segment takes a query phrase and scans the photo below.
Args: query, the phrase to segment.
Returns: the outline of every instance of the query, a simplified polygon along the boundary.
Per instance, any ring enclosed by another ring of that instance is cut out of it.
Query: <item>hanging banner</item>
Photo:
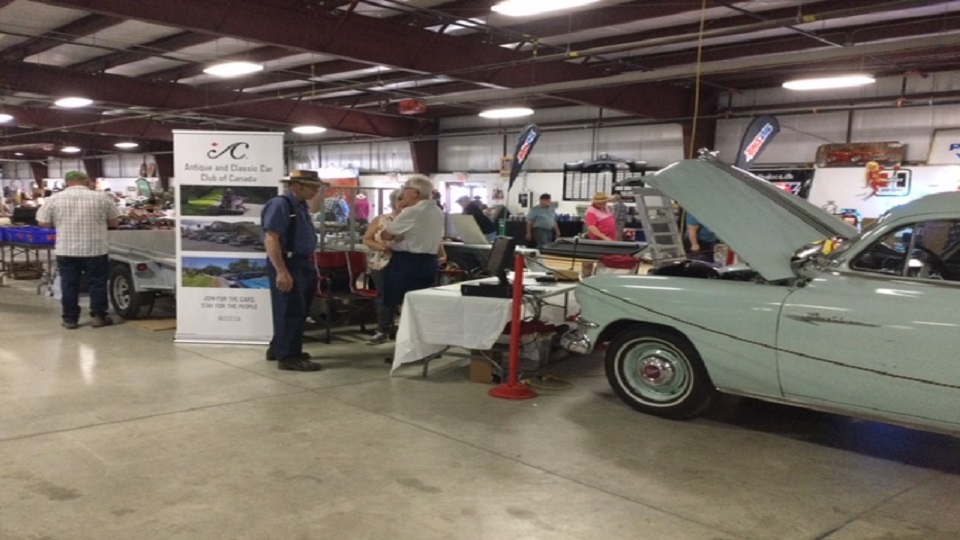
[[[263,205],[280,192],[284,172],[283,133],[242,132],[217,132],[174,130],[174,162],[177,202],[177,330],[174,338],[178,342],[268,344],[272,335],[272,318],[265,249],[260,239],[260,216]]]
[[[780,130],[779,122],[774,116],[764,115],[754,119],[745,131],[734,165],[744,170],[749,170],[759,156],[763,149],[767,147]]]
[[[535,124],[530,124],[524,128],[519,137],[513,156],[509,178],[508,191],[509,191],[524,165],[540,135],[540,128]]]

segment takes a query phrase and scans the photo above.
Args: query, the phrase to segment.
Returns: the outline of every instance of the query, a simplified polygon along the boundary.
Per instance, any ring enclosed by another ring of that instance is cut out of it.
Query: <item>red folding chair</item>
[[[366,287],[366,256],[364,252],[352,251],[350,252],[317,252],[314,257],[318,271],[318,284],[315,299],[323,302],[323,319],[322,324],[326,331],[325,342],[329,343],[331,339],[331,330],[335,322],[334,315],[344,320],[359,317],[361,331],[366,332],[366,319],[369,313],[374,313],[377,292]],[[358,287],[358,282],[364,284]]]

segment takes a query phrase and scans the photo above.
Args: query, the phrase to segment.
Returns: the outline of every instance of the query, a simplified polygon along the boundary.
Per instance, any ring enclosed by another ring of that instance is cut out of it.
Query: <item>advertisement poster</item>
[[[960,129],[940,129],[935,131],[929,152],[927,163],[929,165],[956,165],[960,164]]]
[[[217,132],[174,130],[174,165],[177,188],[177,326],[175,342],[267,344],[272,336],[272,319],[265,250],[260,238],[260,216],[263,205],[280,192],[283,169],[283,133],[240,132]]]

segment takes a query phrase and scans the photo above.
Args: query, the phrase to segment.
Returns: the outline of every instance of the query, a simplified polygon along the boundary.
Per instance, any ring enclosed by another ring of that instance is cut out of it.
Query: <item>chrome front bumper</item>
[[[590,339],[582,330],[584,328],[596,328],[598,325],[585,320],[581,318],[577,318],[578,328],[573,330],[569,331],[561,337],[561,346],[569,352],[580,355],[584,355],[589,353],[593,350],[593,345]]]

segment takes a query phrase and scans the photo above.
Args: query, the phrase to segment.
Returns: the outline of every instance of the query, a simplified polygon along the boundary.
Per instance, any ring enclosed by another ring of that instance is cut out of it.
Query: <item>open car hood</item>
[[[720,240],[728,245],[748,264],[766,280],[773,281],[796,277],[791,265],[791,257],[800,248],[809,243],[835,237],[850,238],[856,234],[856,229],[835,216],[747,172],[708,156],[700,159],[683,160],[658,171],[655,175],[643,177],[643,181],[676,201],[699,221],[716,233]]]

